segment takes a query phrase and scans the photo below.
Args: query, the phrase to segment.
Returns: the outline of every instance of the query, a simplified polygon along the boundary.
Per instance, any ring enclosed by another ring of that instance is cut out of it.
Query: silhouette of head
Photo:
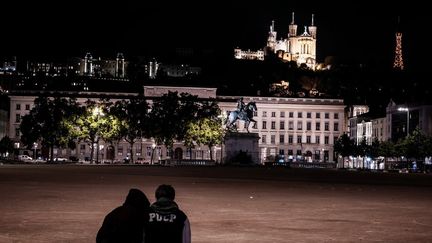
[[[158,200],[163,197],[173,201],[175,197],[175,192],[174,188],[170,185],[162,184],[156,190],[155,194],[156,200]]]
[[[133,206],[137,208],[146,208],[150,206],[150,203],[146,195],[140,190],[135,188],[131,188],[129,191],[129,192],[124,203],[124,205],[129,205]]]

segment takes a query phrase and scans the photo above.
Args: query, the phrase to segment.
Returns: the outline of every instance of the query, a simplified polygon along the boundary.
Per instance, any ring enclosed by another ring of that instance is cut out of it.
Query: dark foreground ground
[[[95,236],[105,215],[123,202],[130,187],[140,188],[153,200],[154,189],[161,183],[172,184],[177,190],[177,201],[191,219],[193,242],[234,242],[238,243],[265,242],[432,242],[432,176],[421,174],[399,174],[321,170],[307,170],[276,168],[257,168],[151,167],[129,166],[21,165],[0,165],[0,242],[95,242]]]

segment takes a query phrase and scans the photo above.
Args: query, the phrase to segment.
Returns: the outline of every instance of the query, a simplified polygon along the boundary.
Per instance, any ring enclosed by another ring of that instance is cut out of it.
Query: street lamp
[[[99,120],[100,116],[104,116],[105,115],[100,107],[96,106],[93,110],[92,113],[94,117],[95,115],[96,130],[97,128],[96,135],[96,143],[93,143],[93,151],[96,146],[96,163],[98,163],[99,155],[99,125],[100,127]]]
[[[38,144],[35,142],[33,143],[34,155],[34,159],[37,159],[37,148]]]
[[[406,125],[407,134],[406,136],[410,135],[409,134],[409,111],[408,107],[400,107],[396,110],[401,111],[407,112],[407,127]]]
[[[152,147],[152,151],[150,164],[153,165],[153,158],[154,152],[156,145],[154,142],[151,146]]]

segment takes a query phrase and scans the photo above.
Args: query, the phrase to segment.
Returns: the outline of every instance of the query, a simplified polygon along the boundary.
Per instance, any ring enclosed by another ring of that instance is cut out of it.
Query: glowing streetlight
[[[406,136],[410,135],[409,134],[409,111],[408,107],[400,107],[396,110],[400,111],[407,112],[407,124],[406,131],[407,129],[407,134]]]
[[[95,118],[95,123],[96,121],[97,126],[97,130],[99,130],[99,124],[97,124],[99,121],[99,119],[100,117],[105,115],[100,107],[96,106],[93,110],[92,113]],[[98,163],[99,155],[99,137],[97,134],[98,138],[97,136],[96,142],[97,143],[93,144],[93,151],[96,146],[96,163]],[[99,131],[97,131],[97,133],[98,135]]]
[[[154,143],[150,146],[152,147],[152,151],[150,164],[153,165],[153,159],[154,151],[156,147],[156,144]]]
[[[38,145],[35,141],[33,144],[34,154],[33,152],[34,159],[37,159],[37,149]]]
[[[95,117],[96,115],[97,119],[99,116],[104,116],[103,110],[101,108],[97,107],[95,107],[92,112]]]

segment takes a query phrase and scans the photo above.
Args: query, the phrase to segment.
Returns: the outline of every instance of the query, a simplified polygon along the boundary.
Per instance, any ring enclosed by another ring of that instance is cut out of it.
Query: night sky
[[[430,48],[426,48],[426,33],[431,27],[427,8],[422,4],[416,4],[412,1],[399,6],[376,6],[373,1],[364,1],[355,4],[349,3],[323,3],[317,4],[312,1],[262,1],[258,4],[238,0],[234,3],[215,1],[187,2],[160,1],[150,4],[146,1],[117,1],[111,4],[104,1],[77,1],[27,3],[29,2],[16,2],[3,4],[0,19],[2,27],[0,55],[82,55],[89,50],[97,55],[114,56],[116,52],[124,52],[128,55],[151,55],[170,51],[178,47],[191,47],[199,49],[211,49],[220,52],[232,53],[232,48],[237,46],[244,49],[257,49],[265,46],[268,29],[271,20],[275,20],[279,38],[286,36],[291,17],[291,12],[295,10],[299,33],[303,31],[304,25],[310,25],[311,14],[315,13],[315,24],[318,28],[317,57],[320,63],[327,56],[336,56],[362,62],[372,62],[387,66],[392,64],[395,41],[394,33],[397,27],[397,15],[401,16],[401,27],[404,32],[403,42],[405,65],[412,68],[426,67],[425,59],[430,56]]]

